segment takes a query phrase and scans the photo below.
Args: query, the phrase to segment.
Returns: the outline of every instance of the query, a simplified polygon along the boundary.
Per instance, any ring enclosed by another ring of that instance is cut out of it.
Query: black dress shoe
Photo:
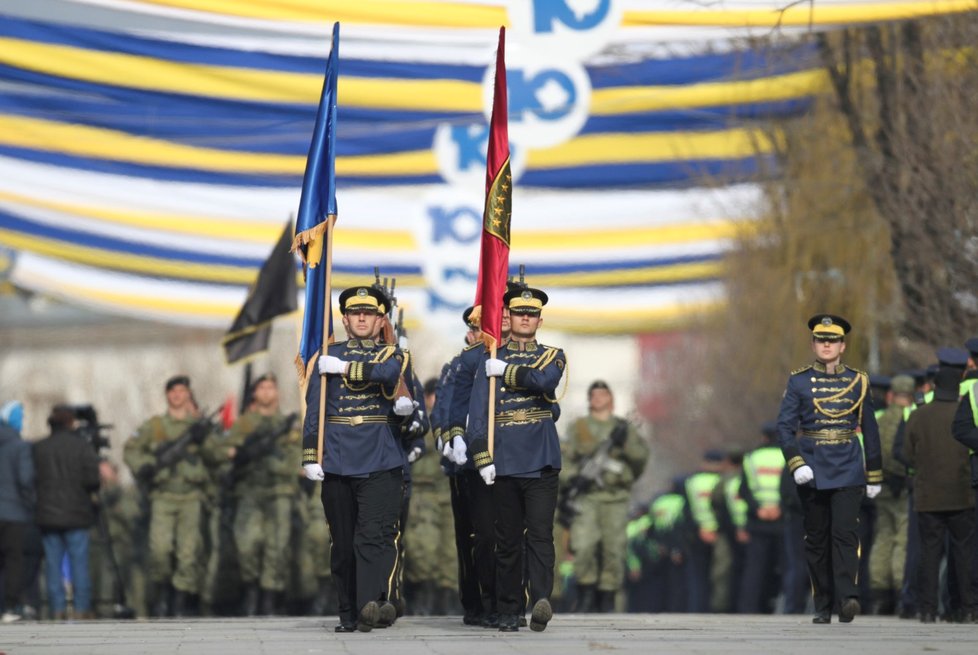
[[[839,621],[843,623],[847,623],[852,621],[854,617],[860,613],[861,609],[858,599],[850,597],[843,601],[839,611]]]
[[[397,618],[397,613],[395,605],[385,601],[380,604],[379,609],[379,616],[377,621],[375,627],[380,628],[386,628],[394,624]]]
[[[500,625],[500,618],[499,614],[495,613],[491,613],[483,616],[481,619],[480,625],[485,628],[498,628]]]
[[[928,612],[923,612],[920,616],[920,622],[925,623],[936,623],[936,617],[934,613]]]
[[[474,614],[464,614],[463,617],[463,624],[469,626],[480,626],[482,623],[482,616]]]
[[[334,632],[339,633],[351,633],[356,631],[357,627],[356,623],[350,622],[342,622],[334,627]]]
[[[534,605],[531,614],[529,626],[532,631],[541,632],[546,629],[547,625],[553,616],[553,610],[548,600],[544,598],[537,600]]]
[[[357,629],[362,632],[370,632],[376,625],[379,619],[380,613],[379,604],[375,601],[368,601],[361,610],[359,615],[359,619],[357,623]]]
[[[831,624],[831,615],[826,613],[821,613],[812,618],[812,624]]]
[[[498,623],[500,632],[517,632],[519,629],[518,615],[500,615]]]

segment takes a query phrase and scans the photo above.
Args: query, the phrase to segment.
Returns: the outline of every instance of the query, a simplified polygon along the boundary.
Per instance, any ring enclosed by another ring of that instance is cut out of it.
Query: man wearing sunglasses
[[[863,493],[872,499],[881,491],[882,465],[879,432],[874,413],[867,374],[841,364],[841,358],[846,346],[845,337],[852,327],[843,317],[819,313],[808,321],[816,361],[791,373],[778,416],[778,437],[788,467],[796,483],[804,514],[805,550],[813,591],[816,624],[830,624],[833,606],[837,608],[840,622],[850,622],[860,611],[856,582],[859,560],[858,516]]]

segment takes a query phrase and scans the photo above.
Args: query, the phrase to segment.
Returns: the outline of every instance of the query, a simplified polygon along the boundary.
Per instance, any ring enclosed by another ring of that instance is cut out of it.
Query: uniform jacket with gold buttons
[[[804,465],[810,466],[815,474],[813,484],[818,490],[870,484],[880,484],[882,480],[882,464],[879,433],[866,373],[838,364],[835,373],[828,373],[823,364],[816,362],[790,374],[782,401],[777,423],[780,445],[790,472]],[[858,434],[861,430],[862,444]]]
[[[556,393],[567,363],[562,349],[545,346],[532,341],[525,343],[511,341],[497,352],[497,358],[507,363],[503,376],[498,377],[495,408],[494,454],[491,459],[487,451],[489,380],[485,374],[485,364],[488,354],[484,351],[474,375],[467,429],[465,435],[474,464],[480,468],[490,463],[495,464],[497,476],[538,477],[543,469],[561,469],[560,443],[554,420],[558,410]]]
[[[328,346],[328,354],[350,362],[346,375],[327,375],[326,421],[322,467],[327,474],[363,477],[371,473],[401,468],[405,458],[397,433],[393,411],[394,395],[399,378],[407,369],[406,355],[395,346],[384,345],[368,339],[351,339]],[[307,409],[303,430],[303,464],[316,462],[319,419],[319,401],[322,376],[314,373],[310,378],[306,394]]]

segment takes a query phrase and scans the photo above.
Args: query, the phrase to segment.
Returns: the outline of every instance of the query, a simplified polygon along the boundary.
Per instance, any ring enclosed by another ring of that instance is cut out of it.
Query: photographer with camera
[[[98,490],[100,483],[98,460],[96,454],[84,437],[75,430],[76,412],[74,407],[67,405],[55,405],[47,420],[52,434],[34,445],[35,484],[37,496],[35,519],[41,531],[46,564],[45,571],[50,609],[53,620],[65,620],[67,616],[66,594],[62,576],[62,561],[67,553],[73,594],[73,619],[94,619],[91,609],[91,586],[89,574],[89,530],[95,523],[96,517],[92,494]]]
[[[167,410],[143,423],[124,446],[124,460],[150,499],[149,556],[149,577],[155,588],[153,613],[159,617],[184,616],[191,612],[204,575],[204,537],[202,526],[204,507],[211,482],[211,468],[217,464],[216,440],[212,439],[215,429],[209,418],[200,416],[193,398],[188,376],[178,375],[169,379],[165,386]]]

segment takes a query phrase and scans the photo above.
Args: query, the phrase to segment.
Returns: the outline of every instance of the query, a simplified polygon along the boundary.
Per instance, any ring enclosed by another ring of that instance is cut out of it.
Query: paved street
[[[7,655],[47,654],[72,655],[194,654],[351,653],[394,655],[468,653],[578,654],[639,652],[665,655],[675,653],[820,654],[846,651],[863,655],[931,652],[972,654],[978,651],[978,625],[923,624],[890,618],[859,617],[850,625],[813,626],[807,616],[670,615],[567,615],[556,617],[544,634],[523,629],[516,635],[461,626],[460,618],[404,618],[395,627],[366,634],[333,634],[333,619],[294,618],[116,622],[30,623],[0,626],[0,653]]]

